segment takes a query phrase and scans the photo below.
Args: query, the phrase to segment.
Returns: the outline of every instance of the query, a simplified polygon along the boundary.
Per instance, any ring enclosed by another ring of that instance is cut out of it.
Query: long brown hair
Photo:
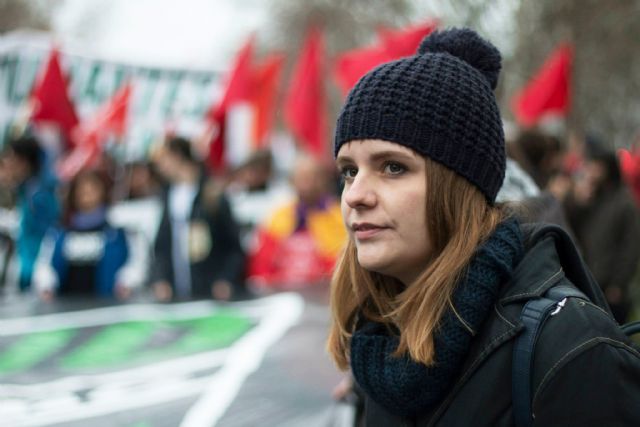
[[[101,185],[103,191],[101,204],[106,205],[110,204],[110,188],[108,179],[104,173],[96,169],[84,169],[77,173],[70,181],[66,192],[63,215],[63,224],[66,226],[70,226],[73,215],[77,213],[78,209],[76,201],[78,187],[81,181],[86,180],[93,180],[97,182]]]
[[[429,365],[434,364],[434,334],[447,307],[454,309],[451,300],[457,282],[464,272],[479,245],[490,235],[504,218],[503,209],[489,204],[484,196],[476,187],[460,176],[436,162],[425,157],[427,189],[426,199],[427,211],[426,224],[429,238],[434,251],[430,260],[425,260],[425,270],[416,281],[405,286],[396,279],[366,270],[358,264],[355,242],[349,240],[336,266],[331,285],[331,300],[332,323],[327,345],[328,351],[339,368],[347,370],[351,336],[360,317],[383,323],[400,332],[396,356],[408,353],[413,360]]]

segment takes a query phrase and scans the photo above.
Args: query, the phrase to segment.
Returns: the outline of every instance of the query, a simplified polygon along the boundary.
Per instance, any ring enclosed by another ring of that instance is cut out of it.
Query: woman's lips
[[[367,240],[373,238],[388,228],[388,227],[373,224],[365,223],[354,223],[352,226],[355,238],[360,241]]]

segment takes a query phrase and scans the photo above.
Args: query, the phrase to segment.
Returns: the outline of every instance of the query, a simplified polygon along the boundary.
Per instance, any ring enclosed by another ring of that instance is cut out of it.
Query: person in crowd
[[[496,198],[496,202],[519,202],[540,196],[540,189],[526,171],[524,171],[514,159],[506,158],[505,178]]]
[[[508,156],[507,171],[504,185],[510,182],[510,163],[514,161],[532,178],[536,186],[540,189],[539,194],[531,196],[521,200],[523,219],[526,215],[531,221],[552,223],[559,225],[568,231],[571,231],[565,216],[558,192],[564,191],[570,184],[571,179],[563,170],[563,157],[564,153],[563,146],[559,139],[535,129],[522,130],[513,141],[507,141],[506,150]]]
[[[567,196],[564,203],[568,219],[589,267],[602,288],[615,317],[621,323],[626,323],[632,307],[628,289],[640,262],[640,213],[631,193],[622,179],[618,160],[614,151],[607,149],[603,143],[591,138],[591,142],[586,145],[586,156],[582,170],[577,175],[575,184]]]
[[[302,287],[320,283],[327,283],[339,252],[345,244],[346,231],[342,222],[339,204],[330,190],[329,181],[330,173],[310,156],[302,156],[297,159],[292,172],[291,182],[296,195],[294,199],[277,208],[269,218],[259,227],[249,259],[248,282],[254,287],[261,289]]]
[[[57,189],[57,181],[45,166],[45,154],[38,140],[32,136],[22,136],[9,142],[4,155],[4,163],[7,170],[8,179],[17,191],[17,207],[20,217],[20,221],[16,245],[16,250],[19,267],[18,278],[19,290],[23,292],[30,290],[32,282],[32,278],[42,239],[49,228],[59,220],[60,208],[56,193]]]
[[[5,291],[10,262],[12,258],[15,245],[14,241],[14,237],[17,221],[17,216],[15,212],[15,195],[11,188],[12,184],[11,175],[4,154],[0,152],[0,294]]]
[[[152,165],[148,161],[139,160],[130,163],[125,166],[125,174],[127,181],[125,196],[125,200],[140,200],[157,197],[160,192],[159,178]]]
[[[505,206],[494,202],[505,175],[505,146],[501,120],[494,93],[501,65],[499,50],[468,28],[433,32],[423,40],[416,55],[383,64],[363,76],[349,94],[336,122],[335,160],[345,182],[341,198],[342,215],[350,237],[330,284],[332,321],[327,346],[339,369],[349,369],[364,398],[364,421],[366,426],[434,425],[512,426],[520,412],[514,405],[512,363],[515,341],[524,329],[520,316],[524,303],[560,285],[583,291],[591,302],[569,297],[544,324],[536,345],[531,368],[532,407],[523,417],[535,426],[564,425],[640,425],[640,406],[632,404],[640,392],[640,354],[614,322],[599,287],[590,279],[567,234],[556,226],[526,226]]]
[[[247,160],[232,173],[226,192],[235,218],[239,224],[244,251],[250,251],[256,235],[257,227],[268,218],[274,209],[291,198],[292,192],[289,184],[285,180],[274,176],[273,157],[269,149],[260,149],[252,153]]]
[[[15,208],[16,200],[16,195],[12,188],[13,182],[12,175],[9,163],[7,159],[8,155],[5,153],[0,153],[0,209],[5,209],[9,210]]]
[[[181,137],[173,137],[168,139],[156,156],[155,160],[158,170],[166,179],[169,185],[165,192],[163,212],[155,242],[154,257],[150,272],[153,291],[157,300],[163,301],[210,298],[225,300],[242,297],[244,293],[243,284],[245,269],[245,256],[239,240],[239,231],[225,195],[215,182],[208,179],[192,152],[190,141]]]
[[[116,298],[124,301],[131,296],[132,290],[141,285],[144,277],[143,267],[134,264],[135,257],[131,253],[126,232],[123,228],[111,226],[107,218],[107,213],[110,203],[110,196],[108,178],[99,170],[82,170],[69,181],[64,210],[62,227],[51,231],[50,235],[43,241],[34,281],[41,298],[48,301],[55,297],[83,297]]]
[[[557,138],[553,136],[536,129],[527,129],[520,132],[513,141],[508,143],[506,147],[508,156],[516,161],[533,179],[538,187],[542,189],[547,188],[550,179],[561,171],[564,151],[561,141]]]

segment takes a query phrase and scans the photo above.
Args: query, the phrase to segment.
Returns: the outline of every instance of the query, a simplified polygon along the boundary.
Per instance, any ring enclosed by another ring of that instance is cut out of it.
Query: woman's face
[[[359,264],[365,269],[397,278],[406,285],[410,284],[424,271],[431,251],[426,224],[426,163],[423,157],[406,147],[382,140],[358,140],[344,144],[340,149],[336,161],[345,183],[341,201],[342,215],[351,238],[355,242]]]
[[[80,179],[80,180],[77,184],[75,196],[75,205],[78,212],[89,212],[99,207],[103,203],[105,190],[103,184],[98,178],[88,176]]]

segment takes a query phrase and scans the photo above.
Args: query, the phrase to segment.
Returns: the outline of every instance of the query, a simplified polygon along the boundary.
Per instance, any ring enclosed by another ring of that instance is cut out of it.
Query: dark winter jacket
[[[453,427],[457,426],[490,427],[513,426],[512,399],[512,355],[515,339],[523,328],[519,316],[525,301],[543,295],[550,287],[561,285],[577,286],[592,302],[571,298],[560,312],[547,321],[540,334],[533,359],[532,387],[534,426],[640,426],[640,352],[621,331],[612,318],[601,291],[582,261],[568,235],[557,226],[538,227],[524,226],[526,254],[515,270],[512,279],[504,285],[492,314],[475,337],[461,374],[452,386],[447,396],[429,413],[414,419],[398,418],[365,396],[365,420],[367,426],[432,426]]]
[[[189,222],[191,236],[200,239],[205,244],[195,244],[204,252],[197,254],[191,253],[189,258],[191,278],[191,298],[211,298],[211,285],[218,280],[226,280],[234,286],[234,297],[238,294],[241,287],[245,269],[245,256],[240,243],[238,227],[232,215],[228,201],[223,193],[213,195],[209,185],[203,178],[199,184],[193,204]],[[172,259],[172,224],[167,204],[168,198],[166,193],[163,202],[163,213],[155,243],[154,258],[150,273],[152,283],[162,280],[168,281],[173,288],[175,283]]]

